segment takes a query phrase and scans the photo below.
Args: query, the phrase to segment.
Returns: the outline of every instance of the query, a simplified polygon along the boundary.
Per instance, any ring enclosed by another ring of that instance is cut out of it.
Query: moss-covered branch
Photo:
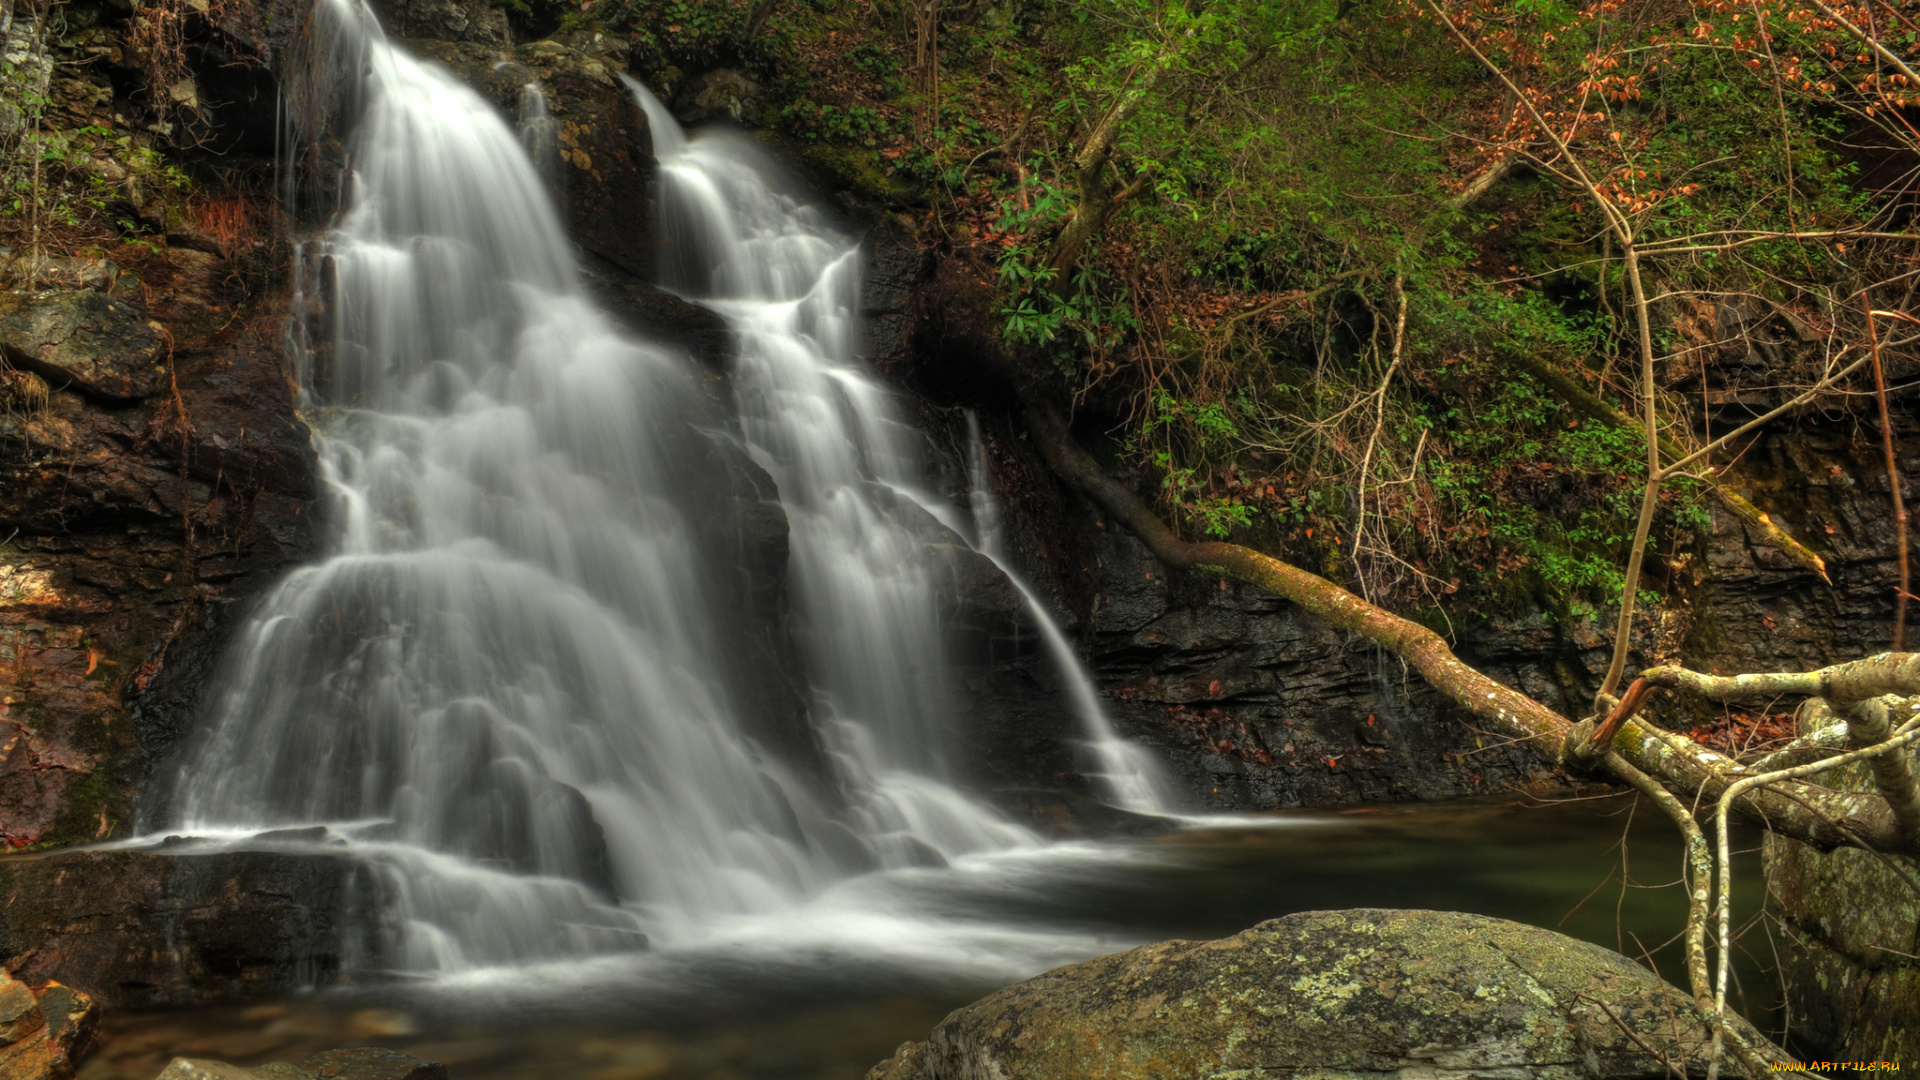
[[[1590,725],[1576,725],[1543,704],[1504,685],[1458,659],[1438,633],[1370,603],[1317,575],[1238,544],[1181,540],[1139,497],[1111,477],[1074,441],[1057,410],[1030,400],[1024,415],[1043,455],[1054,472],[1136,535],[1159,560],[1175,569],[1224,575],[1259,587],[1293,602],[1332,627],[1359,635],[1405,659],[1436,690],[1498,731],[1528,743],[1549,759],[1606,769],[1606,758],[1595,759],[1585,748]],[[1902,828],[1887,800],[1876,794],[1838,792],[1798,780],[1747,790],[1734,804],[1743,818],[1824,849],[1851,845],[1920,856],[1920,839]],[[1718,800],[1732,784],[1754,775],[1753,771],[1682,736],[1631,719],[1621,725],[1608,748],[1621,759],[1696,805]],[[1673,668],[1655,669],[1644,676],[1655,685],[1723,685],[1741,697],[1799,693],[1829,696],[1822,687],[1913,686],[1913,690],[1875,691],[1920,693],[1920,655],[1876,658],[1804,675],[1741,676],[1723,683],[1701,683],[1716,678]]]

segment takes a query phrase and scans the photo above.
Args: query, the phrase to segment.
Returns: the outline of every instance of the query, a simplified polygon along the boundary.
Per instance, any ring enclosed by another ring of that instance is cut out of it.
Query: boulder
[[[765,120],[766,98],[761,85],[741,71],[721,67],[685,81],[674,96],[673,107],[676,117],[683,123],[690,125],[718,122],[730,122],[756,128]]]
[[[157,1080],[446,1080],[447,1071],[444,1065],[379,1048],[358,1048],[321,1052],[296,1063],[278,1062],[247,1068],[210,1060],[174,1058]]]
[[[68,1080],[75,1075],[75,1062],[90,1049],[99,1014],[89,996],[53,981],[36,990],[0,971],[0,1076],[8,1080]]]
[[[95,397],[118,401],[136,400],[156,393],[168,383],[165,339],[137,306],[93,289],[0,292],[0,356],[16,367],[40,375],[56,390],[71,386]]]
[[[1920,898],[1910,886],[1920,860],[1845,848],[1823,853],[1795,840],[1768,833],[1764,839],[1769,905],[1779,916],[1784,932],[1783,970],[1794,1029],[1811,1032],[1848,1060],[1903,1061],[1920,1057],[1920,964],[1912,959],[1920,950]],[[1836,790],[1865,792],[1877,790],[1867,762],[1857,762],[1821,775],[1820,781]],[[1803,718],[1798,733],[1808,735],[1812,729]],[[1909,754],[1920,765],[1920,754]]]
[[[1257,1079],[1304,1076],[1498,1077],[1505,1080],[1663,1076],[1669,1063],[1683,1075],[1704,1075],[1711,1038],[1685,994],[1619,954],[1544,929],[1462,913],[1358,909],[1294,914],[1214,942],[1168,941],[1061,968],[995,993],[946,1017],[925,1042],[907,1044],[868,1074],[868,1080],[1158,1080],[1169,1077]],[[1763,1055],[1788,1060],[1737,1017],[1733,1026]],[[1723,1063],[1724,1074],[1739,1075],[1739,1066]]]

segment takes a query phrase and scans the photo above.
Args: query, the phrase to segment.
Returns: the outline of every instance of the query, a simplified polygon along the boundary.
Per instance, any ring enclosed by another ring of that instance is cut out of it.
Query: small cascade
[[[1106,712],[1096,685],[1065,635],[1033,590],[1013,568],[1005,553],[1001,509],[994,495],[977,416],[967,411],[969,500],[977,536],[976,549],[998,565],[1022,596],[1066,686],[1084,731],[1082,772],[1098,782],[1113,805],[1135,813],[1164,816],[1172,813],[1173,802],[1163,769],[1148,749],[1119,736]]]
[[[555,121],[551,115],[544,92],[538,83],[530,82],[522,87],[518,125],[522,143],[539,176],[550,190],[556,190],[561,174]]]
[[[777,482],[791,527],[790,585],[798,645],[817,697],[814,718],[867,836],[895,840],[885,857],[895,865],[1032,843],[1033,838],[961,792],[949,768],[959,749],[953,690],[929,541],[948,531],[922,508],[925,440],[858,359],[860,260],[857,241],[836,231],[824,211],[787,193],[772,164],[751,140],[733,132],[703,131],[689,137],[647,89],[628,79],[629,88],[648,117],[661,176],[662,283],[727,318],[737,349],[732,381],[738,411],[751,452]]]

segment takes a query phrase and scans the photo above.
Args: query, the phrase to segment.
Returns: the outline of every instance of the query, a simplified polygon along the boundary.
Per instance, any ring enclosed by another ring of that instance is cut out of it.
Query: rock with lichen
[[[1283,1077],[1497,1077],[1508,1080],[1644,1077],[1705,1074],[1712,1039],[1687,995],[1617,953],[1546,930],[1483,916],[1445,912],[1358,909],[1294,914],[1214,942],[1167,941],[1061,968],[998,992],[948,1015],[923,1043],[909,1043],[869,1073],[869,1080],[1155,1080],[1168,1077],[1273,1080]],[[1764,1057],[1786,1060],[1749,1025],[1735,1017],[1731,1029]],[[1744,1075],[1738,1063],[1726,1063],[1722,1072]]]

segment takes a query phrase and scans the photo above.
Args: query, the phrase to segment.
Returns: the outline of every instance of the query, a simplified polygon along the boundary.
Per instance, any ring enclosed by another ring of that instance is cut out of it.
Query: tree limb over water
[[[1590,745],[1599,718],[1576,723],[1461,661],[1438,633],[1372,604],[1320,576],[1236,543],[1181,540],[1141,499],[1109,475],[1073,440],[1061,415],[1052,406],[1028,400],[1026,421],[1051,469],[1136,535],[1159,560],[1175,569],[1228,576],[1287,599],[1334,628],[1355,633],[1403,658],[1435,689],[1494,729],[1533,746],[1541,755],[1574,769],[1631,784],[1631,778],[1611,764],[1616,760],[1644,773],[1695,806],[1712,805],[1737,783],[1763,774],[1684,737],[1636,720],[1624,719],[1603,748]],[[1798,779],[1785,779],[1739,793],[1731,807],[1743,819],[1824,850],[1850,845],[1888,853],[1920,855],[1920,835],[1903,827],[1893,805],[1881,794],[1840,792]],[[1709,697],[1799,694],[1856,701],[1888,693],[1920,694],[1920,654],[1888,654],[1810,673],[1753,675],[1724,678],[1664,667],[1645,673],[1649,684],[1692,689]]]

